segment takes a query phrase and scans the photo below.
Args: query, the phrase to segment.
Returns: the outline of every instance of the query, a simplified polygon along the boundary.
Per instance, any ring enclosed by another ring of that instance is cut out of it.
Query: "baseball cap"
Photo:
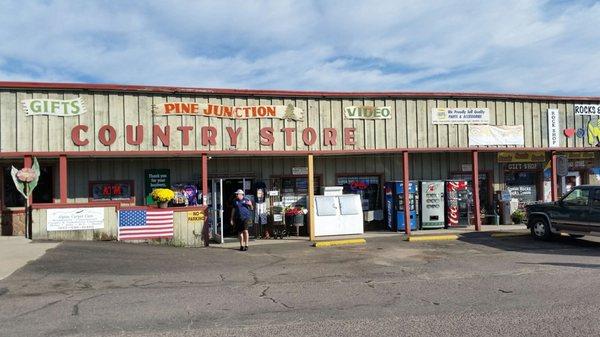
[[[236,196],[237,194],[241,194],[244,195],[245,194],[243,190],[239,189],[235,192]]]

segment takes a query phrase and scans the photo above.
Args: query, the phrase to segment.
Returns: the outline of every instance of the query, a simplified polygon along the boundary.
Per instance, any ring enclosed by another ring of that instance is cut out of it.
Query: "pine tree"
[[[296,120],[297,118],[294,112],[294,107],[292,104],[288,104],[285,111],[284,119],[289,120]]]

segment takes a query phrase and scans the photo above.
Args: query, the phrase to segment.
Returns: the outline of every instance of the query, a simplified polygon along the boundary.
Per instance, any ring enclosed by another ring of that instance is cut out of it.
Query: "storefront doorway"
[[[252,188],[254,179],[245,177],[237,178],[213,178],[211,181],[210,200],[209,205],[211,206],[213,225],[211,228],[213,238],[220,243],[224,243],[225,237],[234,237],[236,234],[230,225],[231,215],[231,210],[235,196],[234,192],[240,189],[244,190],[247,198],[254,202],[254,197],[252,194]]]
[[[559,196],[562,196],[566,194],[572,190],[575,186],[581,185],[582,181],[581,180],[581,175],[579,171],[569,171],[567,175],[560,178],[561,179]]]

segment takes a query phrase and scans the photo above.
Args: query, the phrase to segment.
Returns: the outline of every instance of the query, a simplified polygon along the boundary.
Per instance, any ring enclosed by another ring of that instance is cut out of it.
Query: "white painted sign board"
[[[47,209],[47,231],[57,231],[80,230],[91,230],[104,228],[104,209],[100,207],[94,207],[90,208],[67,208]]]

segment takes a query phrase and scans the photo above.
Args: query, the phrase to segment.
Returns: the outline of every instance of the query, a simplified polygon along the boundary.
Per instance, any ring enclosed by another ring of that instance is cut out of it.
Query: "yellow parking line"
[[[358,239],[343,239],[339,240],[321,241],[317,241],[313,243],[314,247],[326,247],[335,246],[348,245],[365,244],[366,240],[364,238],[360,238]]]
[[[531,234],[527,233],[523,233],[519,232],[520,233],[514,233],[507,232],[503,233],[494,233],[490,234],[491,237],[500,238],[506,237],[510,237],[527,236]]]
[[[405,238],[406,241],[413,242],[435,241],[439,241],[456,240],[460,237],[459,236],[454,234],[448,234],[446,235],[432,235],[416,236],[412,236]]]

